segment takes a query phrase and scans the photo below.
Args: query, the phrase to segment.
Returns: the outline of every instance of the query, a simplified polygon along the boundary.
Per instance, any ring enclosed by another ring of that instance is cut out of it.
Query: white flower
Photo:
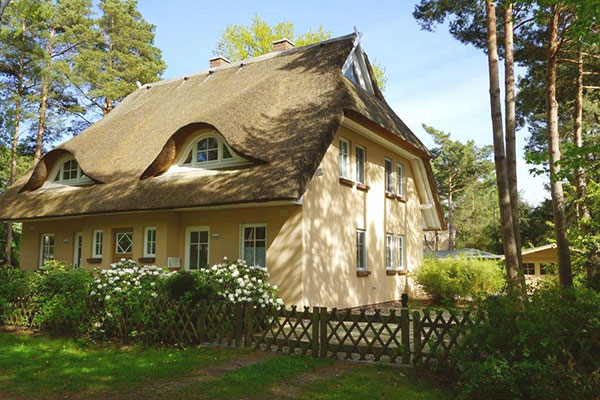
[[[111,296],[110,295],[106,295],[105,298],[105,300],[110,300]]]
[[[154,299],[155,298],[159,295],[155,292],[152,292],[151,295]]]
[[[95,291],[91,291],[90,294],[91,296],[95,296],[96,294],[96,292]]]

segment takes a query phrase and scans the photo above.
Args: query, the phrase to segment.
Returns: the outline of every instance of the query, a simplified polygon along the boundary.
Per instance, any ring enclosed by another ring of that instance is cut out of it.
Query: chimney
[[[287,39],[288,38],[283,38],[281,39],[273,42],[273,51],[283,51],[292,49],[295,47],[294,43]]]
[[[210,68],[214,68],[230,64],[230,61],[224,57],[222,56],[218,56],[211,58],[209,61]]]

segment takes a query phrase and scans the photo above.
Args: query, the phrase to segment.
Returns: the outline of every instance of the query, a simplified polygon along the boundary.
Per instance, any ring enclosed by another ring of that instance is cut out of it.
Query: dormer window
[[[46,186],[63,185],[79,185],[88,184],[92,182],[83,172],[74,157],[70,156],[58,161],[49,176],[48,185]]]
[[[227,144],[222,136],[215,132],[201,134],[188,143],[176,164],[171,167],[169,171],[174,172],[193,168],[216,169],[226,167],[249,164],[249,162],[235,153]]]

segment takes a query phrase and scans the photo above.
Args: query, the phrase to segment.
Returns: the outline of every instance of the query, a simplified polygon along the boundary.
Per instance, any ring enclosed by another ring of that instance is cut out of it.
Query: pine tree
[[[69,76],[76,89],[89,104],[104,115],[108,114],[121,99],[136,89],[136,82],[149,83],[157,81],[166,67],[161,57],[161,51],[154,44],[154,26],[146,22],[138,10],[136,0],[102,0],[99,5],[101,15],[96,22],[96,37],[94,43],[81,49],[76,56]]]

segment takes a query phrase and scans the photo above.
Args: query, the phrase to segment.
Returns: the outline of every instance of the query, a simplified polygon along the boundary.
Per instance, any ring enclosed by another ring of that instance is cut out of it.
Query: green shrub
[[[460,257],[454,258],[426,258],[421,266],[414,271],[413,275],[417,283],[422,286],[426,293],[430,295],[436,303],[453,303],[460,298],[464,299],[469,297],[475,299],[498,293],[504,285],[504,276],[501,268],[496,261]]]
[[[172,275],[167,278],[165,284],[165,289],[169,297],[174,300],[187,304],[196,305],[201,299],[212,299],[216,298],[218,290],[215,283],[207,279],[207,275],[198,273],[194,271],[184,271]]]
[[[600,394],[599,370],[584,373],[573,368],[563,354],[564,344],[583,331],[594,332],[600,327],[600,294],[585,288],[565,290],[555,286],[538,290],[524,302],[505,296],[487,299],[480,304],[479,311],[486,314],[485,322],[472,328],[451,356],[458,367],[455,372],[459,377],[458,387],[462,398],[477,399],[481,398],[492,399],[521,398],[530,399],[560,399],[593,398],[592,394]],[[592,356],[598,359],[600,350],[591,350],[598,352]],[[578,360],[580,354],[574,354]],[[591,363],[587,367],[594,368]]]
[[[0,267],[0,323],[2,323],[6,314],[11,310],[11,304],[17,303],[22,300],[29,298],[32,293],[34,285],[33,283],[32,274],[19,268],[17,268],[7,265]]]
[[[84,332],[87,327],[88,313],[87,300],[93,277],[90,271],[79,269],[73,269],[69,264],[51,261],[44,264],[43,268],[35,273],[35,285],[34,298],[38,308],[34,321],[37,325],[50,332],[67,334]]]

